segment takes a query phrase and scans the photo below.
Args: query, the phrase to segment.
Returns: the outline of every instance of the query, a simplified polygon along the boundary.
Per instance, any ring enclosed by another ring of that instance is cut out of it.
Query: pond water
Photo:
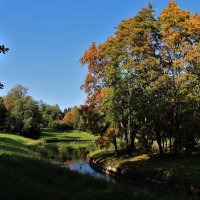
[[[90,166],[90,165],[87,161],[87,156],[89,152],[88,147],[87,149],[88,141],[87,143],[83,142],[79,142],[75,141],[77,142],[64,142],[52,143],[48,143],[44,146],[48,151],[50,158],[59,162],[61,166],[67,168],[71,170],[76,171],[83,173],[86,173],[98,178],[102,178],[108,180],[113,180],[113,178],[97,170]]]
[[[110,176],[103,173],[97,170],[90,166],[88,162],[87,163],[86,159],[78,159],[74,160],[66,160],[66,161],[62,163],[62,166],[74,171],[77,171],[83,173],[89,174],[93,176],[98,178],[102,178],[107,180],[111,180],[111,177]]]

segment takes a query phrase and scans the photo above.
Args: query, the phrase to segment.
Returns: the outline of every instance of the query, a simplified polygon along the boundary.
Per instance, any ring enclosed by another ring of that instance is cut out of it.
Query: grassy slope
[[[200,179],[199,181],[200,173],[200,156],[199,154],[195,154],[186,156],[184,155],[180,155],[176,157],[169,157],[165,159],[161,159],[160,157],[156,155],[152,157],[149,157],[149,156],[145,154],[131,157],[126,155],[122,155],[118,157],[116,157],[115,153],[113,150],[107,151],[100,150],[92,153],[91,154],[94,158],[100,161],[106,161],[109,165],[113,166],[117,166],[125,168],[127,168],[134,171],[135,170],[149,173],[153,172],[161,174],[165,176],[171,176],[175,178],[180,180],[184,180],[192,183],[196,183],[200,184]]]
[[[6,134],[0,134],[0,186],[1,190],[0,195],[0,200],[7,199],[55,199],[98,199],[124,199],[122,200],[131,199],[183,199],[183,197],[176,196],[176,194],[160,193],[152,189],[153,188],[148,189],[144,186],[139,186],[135,185],[131,188],[126,186],[118,185],[109,183],[102,180],[97,180],[94,178],[87,175],[83,175],[67,170],[43,160],[39,154],[32,151],[29,145],[36,146],[40,144],[40,141],[36,141],[18,136]]]

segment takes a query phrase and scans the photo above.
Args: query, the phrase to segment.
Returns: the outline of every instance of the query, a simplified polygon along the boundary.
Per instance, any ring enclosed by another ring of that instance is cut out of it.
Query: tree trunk
[[[117,143],[116,136],[113,136],[113,143],[115,150],[115,151],[118,156],[118,152]]]
[[[165,139],[165,147],[166,149],[165,150],[167,155],[168,151],[168,145],[167,136]]]
[[[175,156],[177,155],[178,151],[178,142],[179,134],[178,125],[178,121],[176,109],[175,107],[174,112],[174,152],[173,152]]]
[[[155,121],[155,127],[156,139],[159,147],[159,151],[162,158],[164,158],[164,153],[163,148],[161,143],[162,143],[160,132],[159,127],[159,122],[156,123]]]
[[[127,130],[124,125],[122,121],[121,124],[120,122],[122,132],[124,139],[126,147],[127,153],[130,153],[129,142],[128,138],[128,134]]]
[[[135,130],[131,132],[130,139],[130,148],[133,152],[135,149],[135,143],[136,131]]]
[[[170,138],[170,142],[169,140],[170,144],[169,143],[170,146],[170,154],[172,154],[172,140],[171,133],[169,134]]]

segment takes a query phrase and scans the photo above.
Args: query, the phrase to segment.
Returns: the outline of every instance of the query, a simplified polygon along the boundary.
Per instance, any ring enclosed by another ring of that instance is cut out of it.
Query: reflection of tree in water
[[[76,149],[69,147],[67,147],[66,150],[66,156],[68,160],[78,159],[82,158],[86,158],[87,153],[86,151],[86,147],[83,147]]]
[[[87,155],[88,151],[87,152],[86,147],[75,148],[69,147],[65,147],[61,149],[60,148],[59,157],[62,161],[62,162],[67,164],[71,162],[73,162],[73,160],[81,159],[85,159]]]

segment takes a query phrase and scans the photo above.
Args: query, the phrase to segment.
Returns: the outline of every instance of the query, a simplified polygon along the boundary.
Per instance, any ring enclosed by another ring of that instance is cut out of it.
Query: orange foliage
[[[90,94],[96,89],[100,87],[103,80],[102,81],[104,71],[105,61],[103,58],[103,55],[101,50],[101,46],[100,44],[97,48],[94,42],[89,47],[87,51],[86,50],[80,60],[82,64],[83,65],[87,64],[88,70],[88,72],[86,76],[84,84],[81,87],[81,89],[84,89],[86,93]]]
[[[73,126],[77,116],[79,115],[77,107],[72,107],[74,108],[70,108],[72,109],[66,113],[63,119],[64,122],[71,126]]]
[[[99,145],[101,149],[103,148],[107,148],[105,149],[109,148],[109,147],[112,142],[114,138],[116,138],[117,135],[119,131],[118,129],[110,127],[110,128],[107,129],[106,133],[102,136],[100,137],[95,141],[97,145]]]

